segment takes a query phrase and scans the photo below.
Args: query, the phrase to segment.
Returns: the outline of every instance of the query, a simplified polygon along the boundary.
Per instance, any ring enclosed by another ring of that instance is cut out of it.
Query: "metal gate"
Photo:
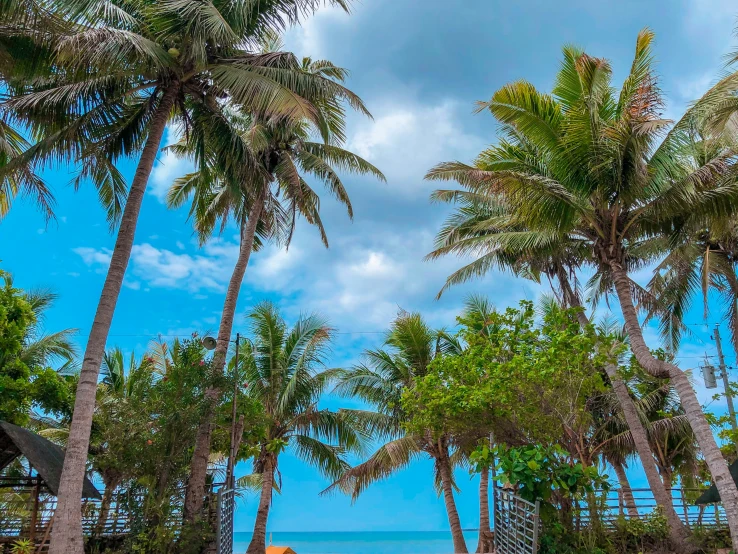
[[[233,529],[235,506],[235,493],[234,489],[226,489],[222,486],[217,493],[217,513],[216,540],[217,554],[233,554]]]
[[[538,549],[538,543],[540,527],[539,515],[540,505],[538,501],[531,503],[515,495],[513,491],[494,486],[493,493],[494,545],[496,554],[536,554]]]

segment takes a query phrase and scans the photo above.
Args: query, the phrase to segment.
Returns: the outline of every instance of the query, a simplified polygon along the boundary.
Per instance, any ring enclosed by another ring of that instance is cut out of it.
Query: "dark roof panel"
[[[64,460],[64,449],[35,433],[23,428],[0,420],[0,471],[8,465],[15,459],[21,455],[25,457],[42,478],[51,492],[57,496]],[[86,476],[83,485],[83,497],[100,499],[101,495]]]
[[[709,488],[694,502],[697,505],[716,503],[721,501],[719,493],[715,484],[714,484]],[[734,482],[738,483],[738,459],[729,465],[729,470]]]

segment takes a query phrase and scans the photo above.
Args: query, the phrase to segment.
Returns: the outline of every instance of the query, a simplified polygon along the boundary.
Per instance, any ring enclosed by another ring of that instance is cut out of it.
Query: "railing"
[[[14,479],[0,479],[0,552],[3,544],[12,543],[21,538],[28,539],[35,543],[43,543],[50,532],[54,517],[57,501],[55,496],[51,494],[42,482],[35,478]],[[145,494],[118,489],[111,497],[105,517],[101,517],[103,502],[94,498],[81,501],[83,531],[86,536],[118,536],[128,534],[140,525],[146,502]],[[182,519],[181,499],[177,498],[169,507],[163,524],[178,534]],[[213,492],[209,490],[207,494],[209,499]],[[206,501],[206,507],[212,502]]]
[[[622,489],[613,489],[607,492],[595,493],[596,499],[598,518],[607,525],[614,525],[619,518],[635,518],[633,511],[637,512],[638,517],[643,517],[657,509],[658,505],[650,489],[644,488],[632,489],[633,502],[624,494]],[[698,506],[693,503],[705,489],[684,488],[675,488],[670,490],[675,510],[677,514],[687,527],[719,527],[727,524],[724,509],[721,504],[714,504]],[[575,507],[575,522],[579,525],[586,525],[590,518],[590,509],[585,501],[580,501],[579,505]]]

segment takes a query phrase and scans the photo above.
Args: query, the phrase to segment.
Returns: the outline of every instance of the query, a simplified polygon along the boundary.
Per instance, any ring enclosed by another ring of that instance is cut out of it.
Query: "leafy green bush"
[[[710,528],[695,528],[693,531],[693,539],[694,543],[706,551],[711,552],[721,548],[731,548],[731,541],[729,529],[725,527],[720,529]]]
[[[668,525],[667,520],[661,509],[657,509],[641,518],[628,518],[622,517],[617,520],[612,536],[613,542],[619,552],[642,552],[668,548]]]

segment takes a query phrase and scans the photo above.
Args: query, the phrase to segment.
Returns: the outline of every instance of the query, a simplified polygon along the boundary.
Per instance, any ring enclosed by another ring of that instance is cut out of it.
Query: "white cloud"
[[[80,256],[85,264],[89,266],[102,266],[104,270],[109,266],[112,253],[112,251],[106,248],[99,249],[99,250],[87,247],[79,247],[72,250]]]
[[[306,18],[298,25],[288,31],[285,35],[285,42],[288,51],[293,51],[302,56],[309,56],[315,59],[330,58],[325,47],[325,37],[329,36],[327,27],[346,24],[351,21],[351,16],[339,7],[332,5],[325,5],[314,14]]]
[[[148,192],[157,197],[161,202],[165,202],[167,191],[176,179],[194,170],[194,165],[190,160],[178,157],[168,150],[159,153],[156,163],[152,171],[149,181]],[[176,129],[168,127],[163,142],[167,146],[175,143],[179,140],[180,135]]]
[[[412,195],[425,194],[436,187],[431,183],[424,182],[423,177],[430,168],[440,162],[457,159],[470,161],[486,143],[483,139],[465,132],[458,119],[459,106],[456,102],[446,101],[436,105],[424,105],[411,102],[386,106],[375,111],[375,120],[361,120],[347,143],[349,148],[370,161],[384,172],[393,191]]]
[[[137,278],[147,282],[150,287],[182,289],[194,292],[202,289],[220,291],[224,289],[224,285],[233,266],[228,257],[222,253],[215,256],[209,255],[206,246],[204,255],[191,255],[183,253],[176,253],[166,249],[157,248],[147,243],[133,246],[131,259],[132,263],[131,273]]]
[[[144,282],[150,287],[186,290],[195,294],[194,299],[207,299],[203,292],[224,292],[229,281],[239,253],[238,244],[218,238],[211,241],[195,254],[155,247],[149,243],[134,245],[131,254],[129,277],[123,284],[127,287],[138,291]],[[247,281],[260,290],[277,290],[288,288],[292,275],[292,269],[301,256],[298,248],[292,248],[288,251],[274,247],[253,254],[247,273]],[[109,264],[111,251],[104,249],[97,249],[86,247],[81,247],[73,249],[88,266],[94,267],[103,272]]]
[[[124,286],[132,290],[140,290],[141,288],[141,283],[137,281],[132,281],[124,280],[123,285]]]
[[[708,72],[692,77],[688,77],[680,79],[677,86],[678,93],[685,102],[691,102],[701,97],[710,87],[716,81],[716,74],[713,72]]]

